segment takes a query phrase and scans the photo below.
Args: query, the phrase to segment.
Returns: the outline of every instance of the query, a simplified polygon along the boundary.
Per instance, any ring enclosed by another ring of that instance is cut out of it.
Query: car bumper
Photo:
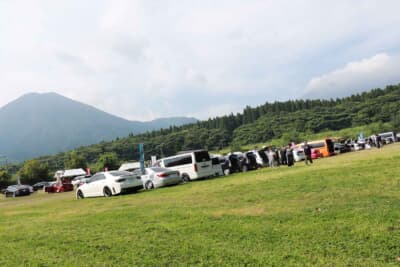
[[[162,187],[177,184],[178,184],[183,181],[181,177],[175,177],[173,178],[161,179],[157,181],[154,181],[153,183],[155,188]]]
[[[143,185],[141,180],[139,179],[135,179],[135,180],[123,182],[124,183],[117,184],[115,185],[116,193],[126,192],[131,191],[135,191],[140,189],[143,188]]]

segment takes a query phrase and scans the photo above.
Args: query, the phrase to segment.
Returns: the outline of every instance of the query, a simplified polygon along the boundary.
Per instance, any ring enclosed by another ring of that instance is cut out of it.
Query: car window
[[[219,158],[212,158],[211,161],[212,159],[212,164],[215,165],[220,164],[220,162]]]
[[[133,173],[126,171],[112,171],[108,173],[111,174],[111,175],[116,177],[121,176],[133,175],[131,174]]]
[[[105,179],[105,175],[103,174],[97,174],[93,176],[90,180],[90,182],[93,182]]]
[[[194,152],[196,162],[201,162],[210,161],[210,157],[208,151],[196,151],[198,152]]]

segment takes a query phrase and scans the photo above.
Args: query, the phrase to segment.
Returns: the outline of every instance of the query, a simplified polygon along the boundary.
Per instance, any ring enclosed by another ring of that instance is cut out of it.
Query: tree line
[[[343,98],[324,100],[291,100],[283,102],[268,103],[255,107],[246,106],[241,113],[226,115],[212,118],[192,124],[178,127],[172,126],[168,128],[137,135],[131,134],[127,137],[78,148],[72,151],[49,156],[42,157],[26,162],[19,171],[19,175],[26,181],[35,181],[28,173],[42,171],[43,179],[46,171],[50,173],[57,169],[78,168],[85,168],[90,166],[93,171],[98,171],[106,167],[110,169],[116,168],[122,161],[131,161],[139,159],[138,143],[144,143],[146,160],[152,155],[159,157],[173,155],[180,151],[204,148],[211,150],[218,150],[225,147],[238,147],[242,145],[266,142],[273,139],[290,140],[294,141],[300,133],[309,134],[360,126],[376,123],[384,123],[394,130],[400,130],[400,85],[389,85],[384,89],[377,89]],[[32,161],[38,166],[32,168]],[[2,174],[0,171],[0,184]],[[29,167],[29,171],[25,170]]]

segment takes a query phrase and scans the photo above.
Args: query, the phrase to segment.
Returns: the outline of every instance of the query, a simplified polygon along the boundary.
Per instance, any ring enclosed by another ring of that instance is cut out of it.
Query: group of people
[[[281,165],[286,165],[290,167],[294,166],[294,161],[295,163],[293,152],[293,144],[289,143],[287,146],[283,146],[279,149],[272,147],[267,150],[265,150],[265,152],[268,158],[269,167],[277,167]],[[305,140],[303,148],[305,156],[305,163],[306,165],[311,164],[313,163],[311,155],[311,147]]]

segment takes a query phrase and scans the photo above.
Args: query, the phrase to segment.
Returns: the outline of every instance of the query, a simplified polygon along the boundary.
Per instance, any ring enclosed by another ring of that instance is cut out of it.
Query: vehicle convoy
[[[195,150],[191,151],[183,152],[177,155],[160,159],[157,161],[157,165],[160,167],[166,168],[178,171],[185,182],[202,178],[211,177],[214,175],[210,156],[207,150]]]
[[[145,168],[145,172],[141,177],[141,181],[142,179],[143,186],[146,190],[150,190],[156,188],[172,185],[178,184],[182,182],[182,178],[180,176],[178,171],[176,171],[169,169],[158,167],[151,167],[149,168]]]
[[[3,193],[4,193],[5,197],[16,197],[29,195],[33,192],[33,188],[31,186],[27,185],[10,185],[5,189]]]
[[[113,195],[117,195],[122,193],[131,191],[135,192],[143,187],[141,177],[126,171],[111,171],[107,172],[101,172],[97,173],[91,177],[89,181],[82,185],[78,187],[76,193],[76,197],[79,199],[87,197],[92,197],[103,196],[108,197]]]

